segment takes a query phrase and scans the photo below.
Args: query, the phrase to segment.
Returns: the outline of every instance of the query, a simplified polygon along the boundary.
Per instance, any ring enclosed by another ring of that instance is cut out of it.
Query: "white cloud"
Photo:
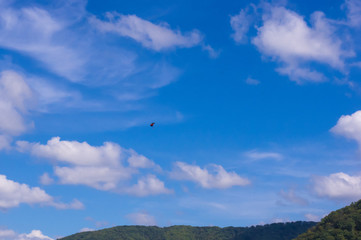
[[[227,172],[222,166],[213,164],[209,169],[203,169],[196,165],[190,165],[186,163],[182,162],[175,162],[175,169],[169,174],[172,178],[180,180],[187,180],[192,181],[198,183],[201,187],[210,189],[215,188],[222,189],[229,188],[233,186],[244,186],[250,184],[250,182],[248,179],[240,177],[239,175],[234,172]]]
[[[248,85],[259,85],[260,83],[260,81],[259,80],[248,77],[245,81]]]
[[[24,234],[18,234],[12,230],[6,229],[0,229],[0,240],[53,240],[53,239],[47,236],[43,235],[43,233],[39,230],[33,230],[29,233],[28,234],[22,233]]]
[[[144,156],[137,153],[134,150],[130,149],[131,156],[128,159],[129,166],[136,168],[151,168],[156,166],[156,164],[152,161]]]
[[[13,71],[1,71],[0,82],[0,132],[8,136],[13,136],[18,135],[25,132],[31,125],[25,122],[24,117],[31,105],[35,100],[32,91],[22,76],[17,73]],[[3,138],[2,143],[6,145],[7,141]]]
[[[158,51],[177,47],[184,48],[192,47],[201,43],[203,38],[197,29],[184,34],[177,30],[171,30],[167,24],[154,24],[135,15],[124,15],[116,13],[108,13],[106,15],[107,21],[100,20],[94,17],[90,18],[90,22],[96,26],[100,30],[104,32],[111,32],[116,33],[122,36],[131,38],[140,43],[145,47]]]
[[[18,150],[24,152],[30,152],[32,155],[50,160],[54,165],[54,174],[59,180],[60,184],[85,185],[99,190],[110,191],[114,191],[138,196],[142,196],[171,193],[172,191],[166,188],[163,182],[153,175],[149,175],[138,180],[136,185],[129,187],[125,186],[127,181],[131,179],[134,174],[139,173],[140,169],[146,169],[159,171],[161,168],[151,160],[131,149],[125,149],[115,143],[110,142],[106,142],[101,146],[94,146],[90,145],[86,142],[70,141],[60,140],[60,137],[53,137],[45,145],[38,143],[30,143],[26,141],[16,141]],[[47,173],[40,177],[43,184],[49,184],[53,182]],[[60,166],[66,164],[70,166]],[[123,165],[128,162],[128,165]]]
[[[126,217],[133,223],[131,224],[139,225],[152,226],[156,226],[157,224],[155,219],[154,216],[152,216],[145,212],[137,212],[139,213],[134,213],[128,214]]]
[[[9,50],[11,54],[15,52],[26,56],[44,70],[70,81],[90,86],[112,86],[108,94],[121,97],[125,96],[122,100],[131,101],[153,96],[156,89],[174,82],[180,74],[180,70],[159,60],[150,62],[139,59],[137,53],[124,48],[119,44],[114,44],[113,39],[105,36],[98,31],[94,31],[94,26],[87,19],[90,14],[86,10],[86,1],[60,1],[60,3],[50,3],[43,7],[40,5],[27,7],[26,3],[13,5],[13,3],[3,4],[0,9],[0,47]],[[34,78],[29,82],[39,97],[39,105],[37,110],[44,111],[49,111],[49,106],[60,101],[65,103],[56,107],[85,107],[93,109],[96,103],[83,102],[78,92],[67,89],[56,84],[49,84],[49,81],[45,81]],[[216,52],[210,48],[206,49],[211,55]],[[28,70],[28,65],[21,65],[24,70]],[[188,35],[182,35],[186,41]],[[189,37],[197,34],[192,32]]]
[[[10,144],[11,140],[8,136],[4,135],[0,135],[0,151],[4,149],[8,149],[10,148]]]
[[[232,37],[236,43],[245,43],[247,40],[247,34],[249,30],[251,22],[252,22],[252,16],[248,14],[249,8],[245,8],[247,9],[242,9],[239,14],[231,17],[230,22],[232,28],[234,32],[232,35]]]
[[[35,7],[21,8],[16,9],[9,6],[6,8],[2,8],[0,12],[0,44],[2,47],[21,52],[34,58],[40,61],[45,65],[58,74],[73,80],[80,77],[80,75],[78,71],[84,63],[81,58],[77,54],[71,47],[55,43],[54,39],[54,35],[60,32],[66,26],[57,19],[54,18],[47,10]]]
[[[47,236],[43,235],[41,231],[39,230],[33,230],[28,234],[21,234],[16,237],[15,240],[53,240],[53,239]]]
[[[49,205],[54,207],[58,209],[75,209],[80,210],[85,208],[84,204],[78,200],[76,199],[75,198],[72,202],[67,204],[63,203],[55,202],[49,203]]]
[[[330,65],[332,67],[341,71],[344,69],[344,59],[354,55],[353,51],[347,51],[343,49],[341,40],[335,33],[335,29],[331,25],[322,12],[316,12],[311,15],[311,20],[312,26],[308,26],[303,17],[294,12],[283,7],[272,7],[268,13],[263,14],[263,26],[258,28],[258,35],[252,41],[263,55],[269,56],[274,60],[279,62],[283,65],[276,70],[280,73],[289,76],[291,80],[296,81],[300,83],[306,81],[317,82],[324,81],[325,77],[320,73],[303,66],[304,63],[312,61]]]
[[[313,214],[307,213],[309,214],[305,214],[306,220],[309,221],[319,222],[321,218],[322,217]]]
[[[265,152],[253,151],[250,151],[245,153],[245,155],[249,158],[253,159],[254,160],[271,159],[278,160],[278,161],[283,159],[283,155],[279,153],[273,152]]]
[[[80,231],[80,232],[84,232],[95,231],[94,229],[85,227],[86,228],[82,228]]]
[[[5,229],[0,229],[0,240],[6,240],[13,239],[16,235],[16,234],[13,230]]]
[[[361,111],[356,111],[356,112],[350,115],[342,115],[339,119],[337,123],[330,131],[336,134],[338,134],[347,138],[355,140],[358,142],[359,146],[361,146]]]
[[[312,178],[313,184],[313,190],[318,196],[323,197],[329,198],[335,200],[342,200],[353,201],[357,200],[361,198],[361,176],[351,176],[342,172],[338,172],[340,173],[335,173],[328,176],[316,176]]]
[[[361,1],[359,0],[346,0],[345,2],[347,9],[347,16],[348,24],[352,27],[360,27],[361,25]]]
[[[79,184],[84,185],[95,188],[101,190],[113,190],[117,188],[118,184],[121,180],[129,179],[131,176],[131,172],[124,168],[116,168],[104,166],[105,167],[97,166],[83,166],[67,167],[63,167],[55,166],[55,174],[60,180],[60,184],[71,184],[75,185]]]
[[[281,190],[280,194],[283,198],[289,202],[299,205],[304,206],[308,204],[308,201],[302,197],[296,194],[294,190],[293,191],[292,189],[287,192],[283,190]]]
[[[150,195],[167,194],[173,193],[173,191],[165,187],[164,183],[155,176],[150,174],[138,180],[137,184],[123,190],[126,193],[137,196],[142,197]]]
[[[54,179],[51,178],[48,173],[44,173],[41,177],[40,175],[40,183],[43,185],[50,185],[54,183]]]
[[[14,181],[10,180],[4,175],[0,175],[0,209],[7,209],[11,208],[16,207],[23,203],[28,204],[39,204],[51,206],[62,209],[78,209],[81,203],[76,200],[70,204],[59,203],[54,201],[53,197],[49,195],[43,190],[38,187],[30,187],[25,184],[21,184]]]
[[[103,146],[95,147],[90,145],[86,142],[70,141],[61,141],[59,137],[54,137],[48,141],[46,145],[43,145],[39,143],[31,143],[24,141],[18,141],[17,144],[20,150],[24,151],[29,150],[32,155],[44,158],[46,158],[58,161],[81,166],[100,166],[104,164],[115,167],[119,166],[122,153],[122,150],[120,146],[114,143],[109,142],[105,142]]]

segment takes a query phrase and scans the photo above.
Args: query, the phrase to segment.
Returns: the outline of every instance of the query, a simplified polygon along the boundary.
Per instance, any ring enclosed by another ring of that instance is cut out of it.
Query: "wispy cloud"
[[[346,0],[345,3],[347,10],[347,23],[352,27],[361,27],[361,1],[359,0]]]
[[[241,10],[238,15],[231,16],[230,21],[231,26],[234,33],[233,32],[232,37],[236,43],[246,43],[248,39],[248,32],[254,17],[251,13],[250,15],[250,10],[256,6],[250,5],[253,7],[245,7],[247,8]]]
[[[250,181],[246,178],[241,177],[234,172],[227,172],[222,166],[213,164],[208,168],[203,169],[196,165],[192,165],[182,162],[175,162],[173,171],[170,174],[171,177],[175,179],[192,181],[200,185],[201,187],[210,189],[214,188],[223,189],[229,188],[235,186],[244,186],[250,184]]]
[[[124,37],[129,37],[142,44],[144,47],[158,51],[179,47],[180,48],[187,48],[199,45],[202,41],[203,37],[197,29],[187,33],[182,33],[178,30],[172,30],[166,23],[158,24],[154,24],[135,15],[124,15],[117,13],[113,13],[107,12],[105,22],[95,17],[90,18],[91,23],[102,32],[112,32]]]
[[[308,205],[309,202],[304,198],[300,196],[292,189],[287,192],[288,191],[281,190],[280,195],[282,198],[289,202],[299,205],[303,206]]]
[[[306,216],[305,217],[307,221],[311,221],[318,222],[322,219],[321,218],[320,216],[309,213],[304,215]]]
[[[269,159],[273,159],[278,161],[283,159],[285,157],[281,154],[276,152],[263,152],[252,150],[254,151],[249,151],[245,153],[245,156],[251,159],[256,160]]]
[[[132,213],[127,215],[126,217],[132,222],[132,224],[150,226],[156,226],[157,224],[155,217],[146,212],[135,212],[137,213]]]
[[[260,84],[261,82],[259,80],[249,77],[245,80],[246,84],[251,85],[255,85],[256,86]]]

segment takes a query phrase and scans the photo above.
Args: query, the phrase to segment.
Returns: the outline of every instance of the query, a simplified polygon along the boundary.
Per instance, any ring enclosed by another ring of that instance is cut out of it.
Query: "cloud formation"
[[[355,27],[357,28],[361,26],[361,1],[359,0],[346,0],[345,3],[347,10],[347,22],[351,27]]]
[[[139,225],[152,226],[156,226],[157,224],[155,219],[154,216],[150,215],[146,212],[136,212],[138,213],[134,213],[128,214],[126,217],[133,223],[131,224]]]
[[[295,191],[291,189],[287,192],[288,191],[281,190],[280,194],[282,198],[288,201],[289,202],[299,205],[303,206],[308,205],[308,201],[302,197],[295,193]]]
[[[26,204],[39,204],[43,205],[52,206],[58,209],[80,209],[84,208],[83,204],[77,200],[74,200],[72,203],[68,204],[56,202],[53,197],[49,195],[43,190],[38,187],[29,187],[28,185],[19,183],[8,179],[5,175],[0,175],[0,209],[7,209],[17,207],[21,204],[25,203]]]
[[[112,13],[108,12],[106,15],[106,21],[100,20],[94,17],[90,18],[90,22],[96,26],[96,28],[103,32],[112,32],[124,37],[128,37],[133,39],[145,47],[156,51],[160,51],[177,47],[182,48],[189,48],[200,44],[203,38],[198,30],[193,30],[187,33],[182,33],[178,30],[173,30],[166,24],[154,24],[135,15],[124,15],[116,13]]]
[[[316,194],[321,197],[325,197],[334,200],[340,200],[355,201],[361,198],[361,176],[352,176],[341,172],[332,174],[328,176],[316,176],[312,179],[313,185],[313,189]]]
[[[0,47],[27,56],[46,71],[72,82],[80,83],[87,86],[117,86],[117,95],[122,96],[127,95],[129,100],[140,99],[154,95],[154,89],[162,87],[176,80],[179,74],[178,69],[161,61],[146,62],[139,59],[137,53],[123,48],[121,44],[110,43],[108,38],[98,31],[94,31],[95,25],[87,19],[93,19],[86,10],[86,1],[62,1],[57,4],[50,4],[46,6],[18,6],[14,7],[12,3],[4,4],[0,9]],[[154,25],[156,33],[159,27],[162,33],[178,42],[178,46],[189,47],[197,42],[197,35],[201,39],[201,35],[194,31],[188,36],[161,26]],[[53,91],[51,95],[48,94],[46,100],[50,101],[59,98],[72,98],[80,97],[73,92]],[[34,82],[40,90],[40,92],[45,94],[52,90],[48,88],[48,84],[38,84]],[[161,46],[160,40],[154,39],[150,42],[157,46]],[[140,22],[140,32],[144,20],[137,18]],[[22,66],[26,71],[28,66]],[[164,39],[167,44],[169,39]],[[157,36],[154,32],[151,36]],[[139,82],[142,84],[133,84]]]
[[[278,161],[283,159],[283,155],[279,153],[275,152],[264,152],[254,151],[250,151],[245,153],[246,157],[247,157],[254,160],[271,159],[278,160]]]
[[[345,74],[345,60],[355,55],[351,47],[347,48],[343,38],[339,35],[338,31],[344,24],[337,20],[327,19],[324,13],[319,11],[315,12],[311,15],[309,23],[305,21],[304,17],[293,11],[281,6],[264,3],[257,6],[250,5],[244,9],[241,10],[239,14],[231,17],[230,23],[234,32],[232,36],[236,43],[245,43],[247,38],[247,33],[251,22],[257,18],[260,22],[260,26],[256,27],[257,35],[253,37],[252,42],[264,56],[269,57],[270,60],[278,62],[280,66],[275,70],[280,74],[288,76],[292,80],[298,83],[311,82],[322,82],[327,80],[327,76],[309,66],[313,63],[327,65]],[[359,22],[361,7],[359,0],[346,0],[346,6],[349,26],[356,26]],[[249,14],[251,7],[254,9],[259,9],[252,14]]]
[[[238,15],[231,16],[230,21],[231,26],[234,33],[233,32],[232,37],[236,43],[246,43],[248,38],[247,34],[249,30],[251,22],[253,17],[249,14],[248,15],[249,9],[250,8],[246,8],[241,10]]]
[[[192,181],[200,185],[201,187],[209,189],[215,188],[220,189],[224,189],[229,188],[235,186],[244,186],[250,184],[250,182],[248,179],[240,177],[239,175],[234,172],[227,172],[222,166],[213,164],[214,165],[210,165],[210,168],[205,168],[203,169],[196,165],[190,165],[186,163],[182,162],[175,162],[173,171],[170,174],[171,177],[175,179]]]
[[[322,12],[314,12],[311,16],[311,20],[312,26],[309,26],[303,18],[295,12],[282,7],[272,7],[269,13],[263,14],[263,25],[258,28],[258,34],[252,41],[263,55],[269,56],[274,60],[278,61],[283,65],[276,70],[280,73],[289,76],[291,80],[298,81],[308,81],[319,82],[325,80],[323,75],[320,73],[302,66],[306,61],[312,61],[326,64],[338,70],[343,70],[344,66],[344,58],[353,56],[353,52],[342,49],[342,42],[335,33],[335,29],[331,25]]]
[[[129,194],[134,195],[141,197],[152,195],[164,194],[168,194],[173,193],[173,191],[169,189],[166,188],[163,182],[158,179],[155,175],[146,175],[148,176],[142,178],[138,180],[137,184],[125,189],[124,191]]]
[[[150,174],[145,177],[141,177],[135,185],[131,186],[127,186],[134,175],[138,173],[140,169],[160,170],[160,167],[151,160],[131,149],[125,149],[115,143],[110,142],[106,142],[101,146],[92,146],[86,142],[70,141],[61,140],[60,137],[53,137],[45,145],[38,143],[32,143],[25,141],[17,141],[17,147],[19,151],[28,152],[32,155],[50,160],[54,165],[54,173],[61,184],[84,185],[100,190],[111,191],[139,196],[143,196],[172,193],[172,191],[166,188],[163,182],[154,175]],[[49,184],[53,182],[51,177],[46,172],[41,178],[42,184]]]
[[[342,115],[339,119],[337,123],[330,131],[334,133],[345,137],[354,140],[356,140],[360,147],[361,147],[361,111],[356,111],[356,112],[350,115]]]
[[[13,71],[3,71],[0,75],[0,134],[4,135],[1,137],[0,146],[6,146],[9,139],[5,136],[15,136],[23,133],[28,130],[31,126],[31,124],[25,121],[24,117],[28,112],[32,105],[35,101],[35,97],[33,92],[22,76],[17,73]]]
[[[33,230],[29,233],[28,234],[24,233],[22,234],[18,234],[12,230],[6,229],[0,229],[0,240],[53,240],[53,239],[45,235],[39,230]]]

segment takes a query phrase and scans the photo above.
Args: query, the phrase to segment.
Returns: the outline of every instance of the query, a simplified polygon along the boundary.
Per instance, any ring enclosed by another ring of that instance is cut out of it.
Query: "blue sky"
[[[0,7],[0,240],[23,240],[54,239],[81,231],[94,230],[120,225],[138,224],[143,225],[246,226],[278,222],[305,220],[317,221],[330,212],[361,198],[361,87],[359,81],[361,74],[360,42],[361,38],[361,0],[329,1],[152,1],[64,0],[60,1],[2,0]],[[155,121],[153,128],[148,125]]]

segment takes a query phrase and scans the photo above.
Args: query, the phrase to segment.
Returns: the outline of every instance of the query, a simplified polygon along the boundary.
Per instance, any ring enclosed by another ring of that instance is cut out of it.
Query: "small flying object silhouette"
[[[155,122],[153,122],[149,125],[152,127],[154,126]]]

